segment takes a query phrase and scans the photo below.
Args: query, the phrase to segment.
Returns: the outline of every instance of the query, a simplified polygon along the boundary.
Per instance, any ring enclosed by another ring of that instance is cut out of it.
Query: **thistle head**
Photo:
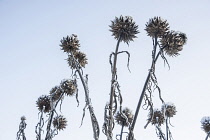
[[[79,50],[80,44],[79,45],[79,40],[77,39],[77,35],[73,34],[70,36],[64,37],[60,42],[62,43],[60,44],[61,50],[62,50],[67,53],[73,53],[78,50]]]
[[[138,29],[138,25],[136,25],[132,18],[133,17],[128,16],[122,17],[124,16],[120,16],[119,18],[117,17],[116,16],[114,21],[110,21],[113,23],[108,27],[112,28],[110,30],[115,39],[119,40],[120,38],[120,41],[123,41],[128,44],[131,40],[132,42],[135,37],[136,39],[136,34],[140,33],[139,32]]]
[[[157,124],[159,126],[161,126],[164,122],[165,120],[164,115],[161,110],[157,109],[154,109],[153,112],[151,110],[148,115],[148,120],[151,120],[151,122],[154,126],[155,125]]]
[[[170,56],[175,56],[179,55],[179,52],[183,49],[183,45],[185,45],[187,41],[187,39],[186,34],[180,32],[170,31],[171,32],[167,32],[161,39],[161,44],[162,48],[164,48],[165,53]]]
[[[210,131],[210,117],[203,117],[201,120],[201,128],[207,133],[209,133]]]
[[[126,126],[126,127],[130,125],[128,124],[131,124],[133,120],[133,116],[132,112],[129,108],[125,108],[121,111],[123,112],[118,111],[115,116],[115,119],[118,124],[122,126]]]
[[[67,121],[66,118],[65,118],[61,115],[58,116],[53,119],[53,124],[54,128],[58,129],[59,131],[65,129],[67,125]]]
[[[53,101],[57,101],[60,97],[62,93],[62,89],[60,87],[56,86],[50,90],[50,94],[52,98]]]
[[[36,102],[37,106],[39,111],[43,111],[45,113],[49,112],[51,109],[50,101],[50,97],[46,95],[42,95],[41,98],[40,96]]]
[[[77,51],[74,56],[76,60],[77,60],[81,67],[85,67],[86,64],[88,64],[86,54],[79,51]]]
[[[155,17],[151,19],[150,18],[149,22],[147,22],[145,31],[146,29],[148,36],[153,37],[153,38],[156,37],[162,37],[169,29],[169,25],[167,21],[168,20],[164,20],[160,17]]]
[[[61,88],[64,93],[68,96],[73,96],[75,93],[77,89],[76,82],[75,80],[63,80],[60,85]]]
[[[164,115],[168,117],[174,117],[172,116],[176,115],[177,110],[176,112],[176,106],[172,103],[169,102],[162,105],[162,112],[166,114]]]

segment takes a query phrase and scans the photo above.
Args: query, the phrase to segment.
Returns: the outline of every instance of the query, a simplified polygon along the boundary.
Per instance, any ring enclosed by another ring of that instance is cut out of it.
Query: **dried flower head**
[[[60,87],[61,87],[63,91],[66,95],[70,96],[74,95],[75,91],[76,93],[76,87],[77,89],[76,85],[76,81],[74,80],[63,80],[61,83]]]
[[[62,93],[62,89],[60,87],[56,86],[50,90],[50,94],[52,98],[53,101],[57,101],[60,97]]]
[[[151,120],[151,122],[153,125],[158,124],[156,125],[161,126],[164,122],[165,120],[164,115],[161,110],[157,109],[154,109],[152,113],[152,111],[150,111],[148,116],[148,120]]]
[[[116,115],[115,114],[115,119],[118,124],[123,126],[127,126],[126,127],[130,125],[128,124],[131,124],[133,120],[133,116],[132,111],[128,108],[126,108],[121,111],[123,112],[118,111]]]
[[[37,106],[39,111],[43,111],[45,113],[49,112],[51,109],[50,101],[50,97],[46,95],[42,95],[41,98],[40,96],[36,102]]]
[[[162,112],[164,113],[165,111],[165,116],[170,117],[174,117],[172,116],[176,115],[177,110],[176,112],[176,106],[172,103],[169,102],[162,105]]]
[[[78,50],[75,54],[75,57],[78,61],[80,65],[80,66],[85,67],[85,66],[88,62],[87,61],[86,54],[83,53],[79,51]]]
[[[23,115],[21,118],[21,121],[25,121],[26,119],[25,115],[24,117]]]
[[[155,17],[151,19],[150,18],[149,22],[147,22],[145,31],[146,29],[148,36],[153,37],[153,38],[156,37],[162,37],[169,29],[169,25],[167,21],[168,20],[164,20],[160,18],[162,17]]]
[[[60,47],[61,45],[61,50],[62,50],[67,53],[73,53],[78,50],[79,50],[80,44],[79,45],[79,40],[77,39],[77,35],[72,34],[72,36],[68,36],[63,38],[60,42],[61,42]]]
[[[66,117],[65,119],[62,115],[58,115],[60,116],[55,117],[53,121],[53,126],[60,131],[61,130],[65,129],[67,125],[67,122]]]
[[[206,133],[210,132],[210,117],[203,117],[201,120],[201,127]]]
[[[136,39],[136,34],[140,33],[139,32],[138,29],[138,25],[136,25],[132,18],[133,17],[128,16],[122,17],[124,16],[120,16],[120,18],[115,17],[115,20],[110,22],[112,22],[112,24],[108,27],[112,28],[110,30],[115,39],[119,40],[120,38],[120,41],[123,41],[128,44],[131,40],[132,42],[135,37]]]
[[[164,49],[165,53],[170,56],[175,56],[179,55],[179,52],[183,49],[183,45],[185,45],[187,41],[187,39],[186,34],[180,32],[170,31],[161,38],[161,45]]]

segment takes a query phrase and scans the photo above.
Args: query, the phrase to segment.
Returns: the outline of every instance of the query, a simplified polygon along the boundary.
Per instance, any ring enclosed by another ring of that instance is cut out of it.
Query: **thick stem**
[[[89,98],[90,99],[88,94],[88,90],[85,83],[84,79],[79,69],[77,69],[77,71],[79,75],[84,89],[86,98],[86,101],[88,105],[88,107],[90,114],[92,125],[93,130],[94,134],[94,139],[97,140],[99,139],[99,131],[97,134],[97,130],[95,128],[94,121],[97,122],[97,120],[92,120],[94,119],[91,115],[93,114],[94,115],[93,109],[91,105],[90,104]]]
[[[39,123],[39,131],[38,135],[37,140],[41,140],[41,136],[42,126],[43,112],[43,111],[45,108],[43,108],[43,109],[41,112]]]
[[[158,45],[157,40],[157,38],[155,38],[155,42],[154,46],[155,45],[153,49],[154,49],[153,51],[152,64],[149,72],[144,85],[143,88],[143,89],[140,96],[139,101],[137,105],[137,106],[134,117],[133,121],[131,125],[130,131],[133,131],[135,126],[135,125],[138,115],[141,105],[141,104],[143,100],[143,98],[145,94],[149,80],[151,76],[151,73],[153,69],[155,66],[155,64],[160,54],[160,50],[157,55],[154,53],[156,53],[157,43]],[[129,137],[131,137],[131,133],[130,132]],[[154,56],[156,55],[156,57]]]
[[[124,124],[122,124],[120,137],[120,140],[122,140],[123,131],[124,127]]]
[[[119,46],[121,39],[121,35],[120,38],[119,38],[117,43],[116,48],[114,55],[114,61],[112,69],[112,76],[111,85],[110,98],[109,111],[110,119],[110,123],[107,125],[109,125],[108,127],[108,131],[111,135],[112,134],[113,124],[113,112],[112,114],[113,110],[112,112],[113,108],[113,103],[114,91],[115,87],[114,89],[114,83],[116,79],[116,73],[117,69],[116,71],[117,58]]]

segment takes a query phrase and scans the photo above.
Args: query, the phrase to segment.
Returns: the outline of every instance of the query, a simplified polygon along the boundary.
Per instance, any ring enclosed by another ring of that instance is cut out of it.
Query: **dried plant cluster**
[[[108,140],[113,140],[113,131],[115,127],[115,123],[121,126],[121,130],[120,134],[116,135],[116,139],[122,140],[123,134],[126,135],[126,140],[135,140],[134,135],[134,130],[140,108],[142,107],[142,102],[144,102],[143,108],[144,107],[149,110],[148,121],[145,127],[150,123],[155,126],[157,135],[159,139],[172,140],[172,135],[168,125],[170,123],[170,119],[176,115],[176,106],[172,103],[165,103],[162,97],[161,89],[158,84],[158,80],[155,72],[157,59],[160,57],[169,65],[165,54],[169,56],[177,56],[187,42],[186,34],[170,30],[170,27],[168,22],[160,17],[151,18],[146,24],[145,30],[148,36],[152,38],[152,43],[153,47],[152,52],[152,64],[142,90],[136,109],[135,114],[133,114],[129,108],[121,109],[124,107],[123,96],[123,91],[121,91],[117,73],[117,58],[119,54],[126,54],[128,58],[127,65],[129,70],[130,53],[127,51],[119,51],[120,47],[120,43],[125,42],[127,45],[136,38],[139,32],[138,27],[131,16],[120,16],[111,21],[110,30],[112,34],[117,41],[115,51],[110,54],[109,60],[111,67],[111,76],[110,97],[108,102],[105,106],[104,115],[103,132],[106,136]],[[52,140],[58,133],[58,131],[63,130],[67,127],[67,119],[62,115],[61,111],[62,101],[67,97],[75,96],[79,106],[78,95],[78,88],[77,81],[80,80],[84,89],[85,99],[85,105],[83,112],[82,122],[85,115],[85,112],[88,108],[92,125],[93,134],[94,140],[99,140],[100,131],[97,119],[94,112],[89,95],[88,80],[87,75],[83,75],[83,69],[89,63],[85,53],[80,51],[80,44],[77,35],[73,34],[70,36],[64,37],[60,42],[60,49],[67,54],[67,62],[72,72],[70,79],[66,79],[61,82],[59,86],[55,86],[50,90],[49,95],[41,95],[36,102],[37,107],[39,111],[39,121],[36,127],[36,140],[42,140],[44,131],[46,134],[44,140]],[[24,132],[26,125],[24,116],[21,119],[21,124],[17,136],[18,140],[26,140]],[[155,90],[158,90],[159,98],[163,105],[161,109],[154,109],[153,102],[153,95]],[[202,124],[202,129],[209,134],[210,128],[210,118],[203,118],[201,122]],[[57,105],[60,105],[60,114],[58,114]],[[161,128],[164,125],[166,125],[164,134]],[[46,131],[42,129],[46,122]],[[120,111],[116,111],[118,107]],[[123,130],[125,126],[127,130]]]

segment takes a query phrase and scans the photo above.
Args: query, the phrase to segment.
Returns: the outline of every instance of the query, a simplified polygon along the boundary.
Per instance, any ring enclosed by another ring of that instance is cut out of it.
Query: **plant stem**
[[[109,111],[110,119],[110,123],[108,125],[108,131],[112,136],[113,122],[113,110],[112,112],[113,108],[113,104],[114,90],[115,90],[114,87],[114,83],[116,80],[116,70],[117,58],[119,46],[121,39],[121,35],[120,38],[119,38],[117,43],[116,48],[114,55],[114,61],[112,69],[112,76],[111,85],[110,98]]]
[[[140,96],[139,101],[137,105],[137,106],[134,117],[133,122],[132,122],[130,130],[133,131],[135,126],[135,125],[138,115],[141,105],[143,98],[145,94],[146,89],[150,78],[151,76],[151,71],[152,73],[154,66],[155,68],[155,64],[160,54],[160,50],[157,55],[156,54],[157,43],[157,37],[155,37],[155,42],[153,50],[152,64],[147,77],[145,83],[143,87],[143,89]],[[131,135],[131,133],[129,133],[129,138]],[[155,54],[156,56],[155,58]]]
[[[48,140],[48,138],[50,134],[50,132],[52,121],[54,114],[56,108],[58,103],[61,99],[63,97],[64,93],[62,93],[60,97],[55,104],[53,108],[52,106],[52,109],[50,113],[50,118],[47,125],[47,131],[46,135],[45,140]]]
[[[208,132],[206,137],[205,140],[207,140],[210,134],[210,132]]]
[[[120,136],[120,140],[122,140],[123,131],[124,127],[124,124],[122,124],[121,132]]]
[[[166,117],[166,140],[168,140],[168,117]]]
[[[94,139],[97,140],[99,139],[99,130],[98,130],[97,131],[95,127],[98,127],[97,129],[100,129],[99,128],[98,123],[97,120],[93,120],[97,118],[93,118],[92,114],[93,115],[95,116],[93,109],[93,108],[90,103],[89,99],[90,99],[88,94],[88,90],[85,83],[84,79],[79,69],[77,69],[77,71],[79,75],[84,89],[86,98],[86,101],[88,105],[88,107],[90,114],[92,125],[93,130],[94,134]],[[94,121],[95,122],[97,126],[95,126]]]

